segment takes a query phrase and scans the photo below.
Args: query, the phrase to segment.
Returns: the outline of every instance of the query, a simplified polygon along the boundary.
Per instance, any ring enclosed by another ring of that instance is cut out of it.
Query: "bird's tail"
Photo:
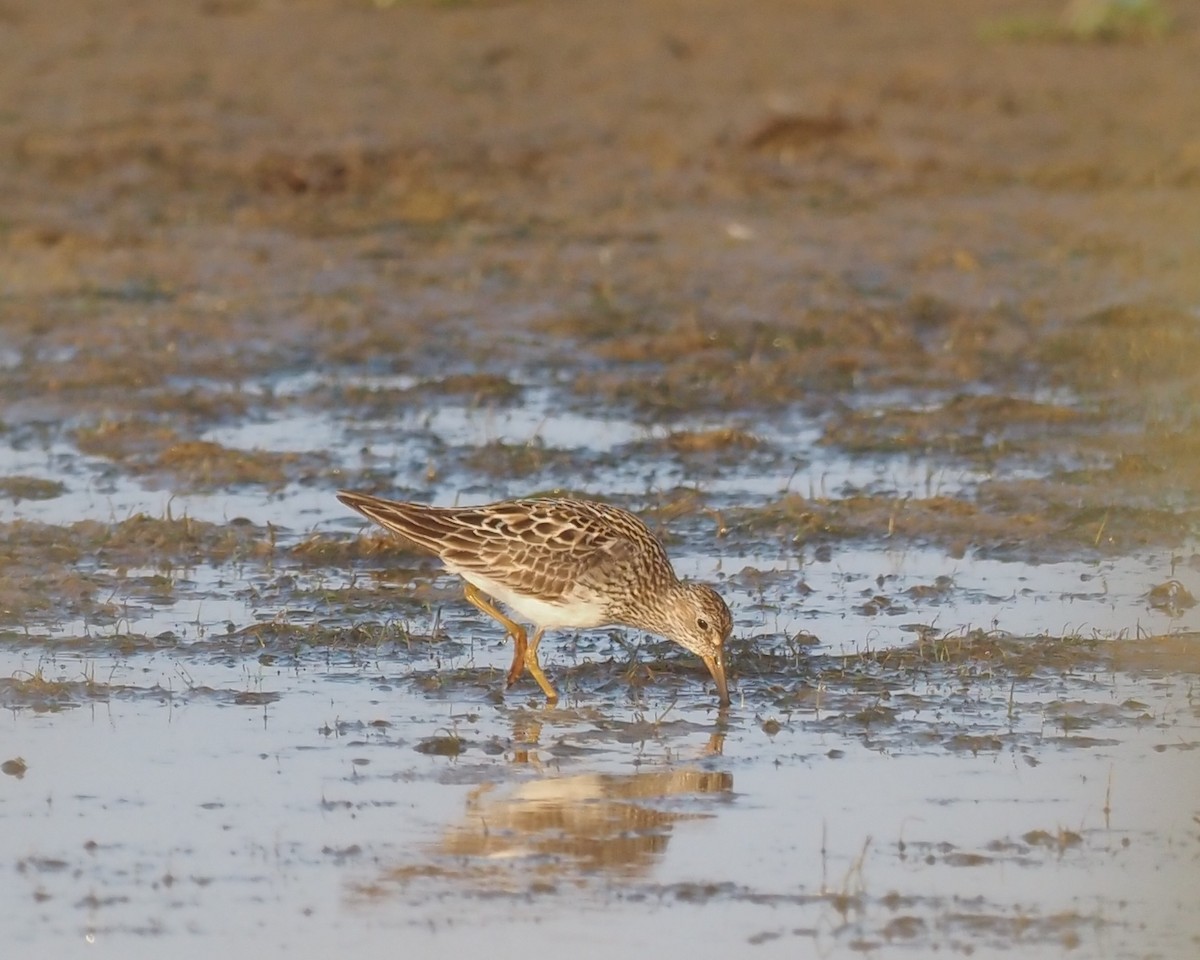
[[[454,533],[459,525],[452,520],[453,510],[421,504],[386,499],[366,494],[349,491],[338,491],[337,498],[343,503],[389,530],[436,555],[440,555],[448,537]]]

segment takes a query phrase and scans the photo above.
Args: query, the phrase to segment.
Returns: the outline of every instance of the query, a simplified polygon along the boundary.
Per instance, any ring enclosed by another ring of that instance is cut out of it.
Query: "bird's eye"
[[[709,628],[709,624],[707,620],[703,618],[699,618],[696,623],[697,626],[700,630],[705,631]]]

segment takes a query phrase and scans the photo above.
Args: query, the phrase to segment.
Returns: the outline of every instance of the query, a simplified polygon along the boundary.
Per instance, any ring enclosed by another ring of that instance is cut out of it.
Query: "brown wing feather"
[[[630,569],[639,565],[670,569],[664,550],[640,520],[622,509],[592,502],[566,499],[540,499],[505,501],[475,507],[441,508],[343,492],[338,499],[375,521],[433,553],[451,566],[480,574],[521,592],[535,592],[548,600],[564,596],[581,583],[601,584],[628,578]]]
[[[444,510],[424,505],[396,501],[348,491],[340,491],[337,495],[339,500],[384,527],[436,555],[440,555],[442,541],[455,530],[455,525],[442,515]]]

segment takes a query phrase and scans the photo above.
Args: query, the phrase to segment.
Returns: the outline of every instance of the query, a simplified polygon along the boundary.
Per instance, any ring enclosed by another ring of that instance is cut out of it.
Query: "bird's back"
[[[533,594],[553,601],[583,592],[604,594],[634,579],[673,583],[675,577],[663,547],[639,518],[620,508],[598,502],[567,498],[529,498],[465,507],[437,507],[345,492],[337,494],[342,502],[435,555],[458,573],[480,575],[515,591]]]

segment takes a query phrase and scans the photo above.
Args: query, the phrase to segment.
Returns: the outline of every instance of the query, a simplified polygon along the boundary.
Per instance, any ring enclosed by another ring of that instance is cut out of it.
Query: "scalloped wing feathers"
[[[448,508],[384,500],[360,494],[338,494],[346,504],[440,558],[452,569],[477,573],[521,593],[532,593],[549,602],[566,601],[584,591],[591,593],[611,583],[628,582],[632,570],[670,571],[670,563],[662,546],[638,518],[623,510],[600,503],[567,499],[532,499],[505,501],[476,507]]]

